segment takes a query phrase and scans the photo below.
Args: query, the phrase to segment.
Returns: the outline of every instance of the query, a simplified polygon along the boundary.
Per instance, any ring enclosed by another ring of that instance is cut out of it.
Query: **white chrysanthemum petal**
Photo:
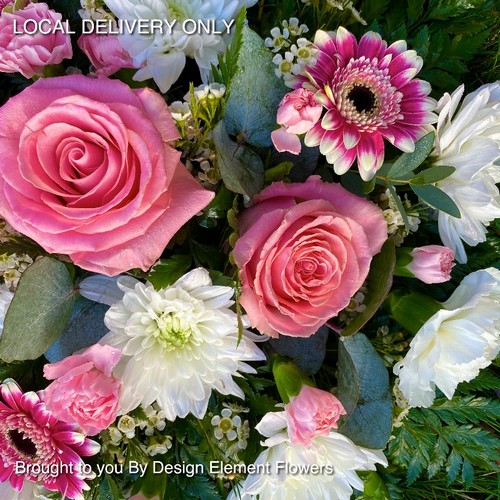
[[[111,307],[105,315],[105,324],[111,330],[100,342],[122,349],[122,358],[116,370],[116,375],[122,378],[123,389],[120,401],[120,413],[127,413],[141,404],[146,407],[156,401],[165,412],[168,419],[173,420],[178,416],[182,418],[191,413],[201,419],[206,411],[212,388],[223,394],[232,395],[243,398],[244,394],[232,378],[242,372],[255,372],[246,362],[266,359],[264,355],[257,347],[245,330],[239,343],[237,315],[231,310],[233,290],[229,287],[212,286],[207,270],[194,269],[168,288],[157,291],[150,285],[128,280],[125,284],[120,277],[118,284],[124,293],[122,300]]]
[[[399,387],[411,406],[429,407],[434,400],[436,385],[450,400],[459,382],[470,381],[478,375],[480,369],[487,367],[497,355],[500,350],[500,271],[494,268],[489,268],[469,274],[462,282],[450,298],[443,304],[444,308],[432,316],[416,334],[410,345],[410,349],[405,358],[394,366],[394,373],[400,377]]]
[[[105,0],[106,4],[119,20],[144,20],[153,19],[166,21],[162,29],[150,34],[145,34],[136,29],[133,33],[125,33],[119,35],[120,44],[131,56],[137,65],[144,64],[144,68],[140,68],[133,79],[140,81],[153,77],[162,92],[167,92],[180,75],[185,65],[186,57],[194,58],[199,67],[203,81],[207,81],[211,64],[217,64],[217,56],[224,52],[231,37],[227,32],[227,23],[231,23],[243,6],[249,7],[255,4],[258,0],[163,0]],[[213,22],[215,30],[208,33],[201,29],[192,33],[196,21]],[[190,20],[188,24],[182,29],[185,20]]]
[[[500,83],[496,83],[483,86],[475,92],[466,96],[459,109],[459,102],[463,92],[463,86],[459,87],[452,95],[445,94],[438,104],[439,114],[435,147],[433,153],[437,159],[435,165],[451,165],[457,169],[451,176],[437,183],[438,187],[451,197],[461,211],[461,218],[455,218],[443,212],[439,213],[438,223],[440,236],[444,244],[455,251],[457,261],[464,264],[468,259],[462,242],[474,246],[486,239],[486,228],[493,219],[500,217],[500,193],[495,184],[500,180],[500,167],[498,163],[500,159]]]

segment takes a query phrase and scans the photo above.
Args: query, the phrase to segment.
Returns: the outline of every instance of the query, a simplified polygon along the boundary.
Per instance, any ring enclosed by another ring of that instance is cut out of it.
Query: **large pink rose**
[[[123,49],[118,40],[118,35],[114,34],[83,34],[78,38],[77,43],[80,48],[87,56],[94,67],[96,76],[109,76],[123,68],[137,68],[128,52]]]
[[[8,73],[18,72],[27,78],[42,74],[45,66],[59,63],[64,59],[72,57],[72,51],[70,35],[56,28],[56,21],[62,22],[62,16],[53,10],[45,3],[32,3],[23,9],[10,13],[4,10],[0,16],[0,71]],[[26,26],[29,33],[35,30],[38,25],[42,31],[50,31],[50,33],[43,33],[39,31],[32,34],[24,33],[24,22],[28,22]],[[23,34],[17,34],[13,32],[22,30]]]
[[[44,366],[44,376],[50,380],[56,379],[45,389],[45,400],[47,409],[59,419],[69,423],[76,423],[86,434],[93,435],[108,427],[115,420],[118,408],[121,386],[121,381],[112,375],[112,371],[120,359],[121,351],[106,345],[95,344],[81,353],[70,356],[58,362]]]
[[[347,414],[341,402],[333,395],[326,391],[304,385],[297,397],[292,397],[289,403],[285,407],[286,418],[288,427],[288,433],[292,443],[309,446],[314,438],[318,436],[328,436],[332,428],[337,429],[338,425],[337,422],[341,416]]]
[[[0,157],[0,214],[17,230],[35,240],[48,251],[68,255],[83,268],[112,276],[138,266],[146,271],[159,257],[167,244],[180,227],[210,202],[214,194],[200,187],[179,160],[181,154],[166,143],[176,138],[178,134],[165,102],[160,95],[149,89],[134,90],[117,80],[87,78],[79,75],[39,80],[6,103],[0,110]]]
[[[322,182],[317,175],[300,184],[274,183],[255,197],[256,204],[243,212],[240,221],[240,237],[234,249],[234,259],[240,270],[242,293],[240,300],[248,315],[251,325],[263,333],[277,338],[278,334],[302,337],[309,337],[330,318],[348,305],[350,300],[366,279],[373,256],[378,253],[387,237],[387,226],[381,210],[373,203],[352,194],[338,184]]]

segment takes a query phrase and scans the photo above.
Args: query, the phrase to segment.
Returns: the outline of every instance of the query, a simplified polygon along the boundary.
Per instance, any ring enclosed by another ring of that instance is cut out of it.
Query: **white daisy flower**
[[[177,417],[184,418],[189,412],[201,419],[205,415],[212,388],[223,394],[244,398],[244,394],[233,379],[239,372],[256,373],[245,361],[265,360],[265,356],[253,342],[262,338],[245,331],[239,343],[237,316],[230,308],[234,291],[231,287],[213,286],[206,269],[198,268],[186,274],[170,287],[157,291],[151,286],[138,281],[132,286],[131,277],[126,280],[118,279],[118,285],[124,293],[123,299],[111,307],[105,317],[105,323],[110,331],[100,342],[122,349],[122,357],[115,374],[121,378],[123,386],[120,402],[119,414],[127,413],[141,404],[146,407],[155,401],[164,412],[167,419],[173,421]]]
[[[394,373],[400,377],[399,388],[412,407],[429,407],[435,399],[435,388],[438,387],[448,399],[452,398],[458,383],[471,380],[479,374],[480,369],[487,367],[498,354],[500,350],[500,271],[494,268],[488,268],[470,274],[464,279],[441,309],[428,320],[417,333],[411,342],[409,351],[403,360],[394,366]]]
[[[379,463],[387,467],[387,461],[382,451],[363,448],[356,445],[347,437],[333,430],[326,436],[316,436],[309,446],[292,443],[287,432],[286,412],[267,413],[256,427],[259,432],[268,439],[262,443],[267,449],[261,453],[255,462],[256,473],[250,475],[229,494],[228,500],[270,499],[335,500],[349,500],[354,489],[363,490],[363,482],[355,471],[376,470],[375,464]],[[300,469],[313,471],[309,473],[300,473]],[[316,471],[322,468],[322,473]]]
[[[461,218],[456,218],[439,211],[438,222],[440,237],[444,244],[454,250],[457,262],[464,263],[468,260],[462,241],[473,247],[486,239],[486,228],[493,219],[500,217],[500,193],[495,184],[500,181],[500,82],[482,86],[476,91],[466,96],[459,109],[459,103],[464,91],[463,84],[450,95],[446,93],[438,103],[439,114],[435,147],[432,154],[437,157],[435,165],[453,166],[457,169],[451,176],[437,183],[438,187],[451,197],[461,211]]]

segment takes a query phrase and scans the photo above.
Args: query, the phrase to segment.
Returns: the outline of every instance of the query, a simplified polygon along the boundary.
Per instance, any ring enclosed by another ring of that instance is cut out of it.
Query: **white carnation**
[[[237,315],[230,309],[234,289],[223,286],[213,286],[206,269],[198,268],[186,274],[170,287],[157,291],[151,286],[130,278],[118,278],[118,285],[124,293],[123,299],[111,307],[106,314],[105,323],[110,331],[100,342],[122,349],[122,358],[115,372],[122,380],[123,387],[120,402],[119,414],[127,413],[141,404],[146,407],[156,401],[170,421],[178,417],[184,418],[189,412],[201,419],[205,415],[212,388],[225,395],[232,395],[243,398],[244,394],[233,379],[240,372],[255,373],[254,369],[245,362],[263,360],[265,356],[252,341],[260,337],[245,331],[239,343]]]
[[[437,158],[435,165],[453,166],[457,169],[451,176],[437,183],[438,187],[451,197],[461,211],[461,218],[456,218],[439,211],[438,223],[440,236],[444,244],[454,250],[457,261],[463,263],[468,260],[462,241],[473,247],[486,239],[486,228],[493,219],[500,217],[500,193],[495,184],[500,181],[500,82],[481,86],[477,91],[466,96],[459,109],[459,103],[464,91],[463,85],[450,95],[446,93],[438,103],[439,114],[435,147],[433,153]]]
[[[136,81],[144,81],[152,77],[162,92],[167,92],[180,75],[185,65],[186,57],[194,58],[199,67],[202,79],[206,82],[212,64],[217,64],[217,55],[224,53],[230,38],[226,32],[224,21],[229,24],[236,16],[243,6],[249,7],[255,4],[257,0],[103,0],[117,18],[125,20],[166,20],[174,28],[158,30],[150,34],[142,34],[137,31],[132,33],[123,32],[119,36],[120,43],[130,54],[137,66],[144,66],[133,76]],[[184,31],[191,31],[193,23],[189,23],[189,30],[182,30],[182,23],[187,19],[197,21],[213,20],[216,24],[216,30],[223,34],[207,33],[203,30],[198,33],[188,34]]]
[[[429,407],[435,398],[435,388],[438,387],[448,399],[452,398],[458,383],[471,380],[479,374],[480,369],[487,367],[495,358],[500,350],[500,271],[494,268],[489,268],[469,274],[461,283],[449,299],[443,304],[444,308],[432,316],[417,333],[411,342],[409,351],[403,360],[395,365],[394,373],[400,377],[399,388],[411,406]]]
[[[347,437],[333,430],[326,436],[316,436],[310,446],[292,443],[288,436],[285,412],[267,413],[256,428],[263,435],[269,439],[261,443],[268,448],[261,453],[255,462],[257,472],[250,475],[230,493],[227,500],[272,499],[289,499],[312,500],[324,499],[339,500],[350,500],[354,488],[362,491],[364,484],[355,471],[376,470],[375,463],[387,466],[387,461],[382,451],[363,448],[356,445]],[[324,473],[296,473],[296,470],[305,470],[312,465],[311,469],[324,467]],[[283,464],[288,464],[289,470],[283,469]],[[258,471],[264,469],[263,473]]]

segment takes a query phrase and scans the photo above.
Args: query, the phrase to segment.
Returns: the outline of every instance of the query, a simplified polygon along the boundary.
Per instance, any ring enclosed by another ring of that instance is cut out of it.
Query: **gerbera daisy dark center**
[[[31,458],[35,457],[37,453],[37,450],[36,446],[30,438],[26,437],[24,433],[19,431],[15,429],[11,429],[8,433],[12,444],[20,453]]]
[[[375,109],[377,100],[375,94],[368,88],[362,85],[354,85],[347,95],[347,97],[353,104],[358,112],[362,113],[370,113]]]

